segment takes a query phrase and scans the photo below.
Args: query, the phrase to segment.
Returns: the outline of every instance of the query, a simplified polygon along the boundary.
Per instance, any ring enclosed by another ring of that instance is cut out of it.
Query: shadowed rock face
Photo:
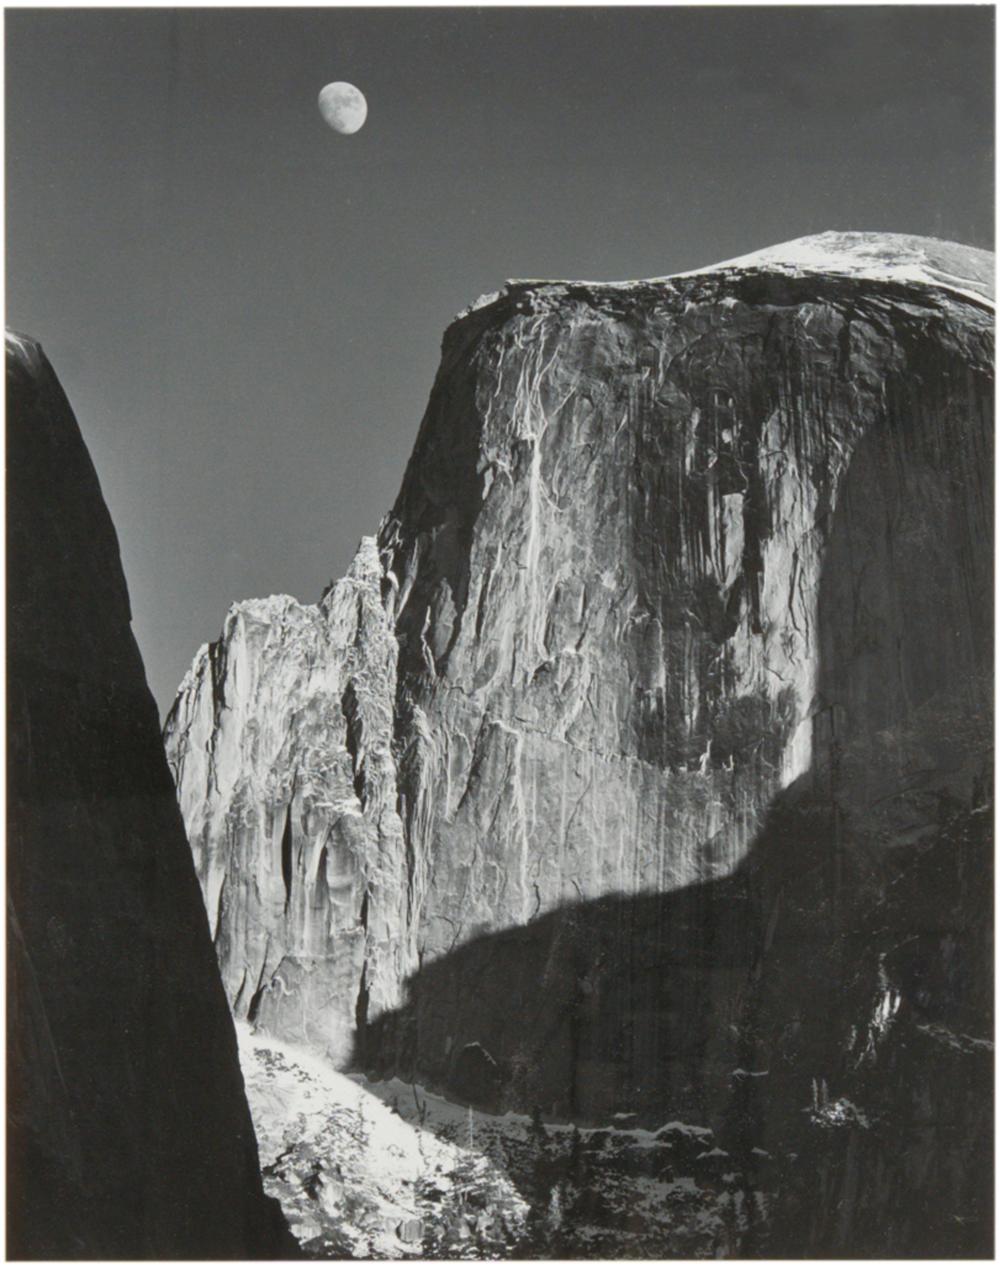
[[[608,897],[563,908],[517,928],[474,939],[414,974],[405,1006],[374,1021],[366,1038],[371,1071],[403,1072],[446,1087],[453,1096],[493,1112],[512,1102],[535,1104],[546,1117],[608,1123],[608,1104],[653,1130],[676,1118],[712,1128],[739,1189],[765,1199],[768,1217],[743,1235],[738,1256],[990,1256],[992,1238],[992,840],[987,807],[947,809],[932,837],[872,856],[828,806],[799,785],[779,797],[749,855],[732,875],[655,896]],[[677,1253],[667,1240],[660,1255]]]
[[[405,982],[459,949],[505,929],[525,929],[569,906],[668,893],[733,875],[760,836],[774,799],[794,786],[850,819],[858,848],[894,849],[928,835],[943,796],[969,804],[981,770],[989,639],[988,466],[992,401],[991,256],[942,243],[835,234],[687,277],[625,285],[519,282],[469,310],[445,335],[442,364],[397,503],[350,572],[315,608],[276,598],[234,606],[219,642],[200,651],[167,723],[166,741],[231,1004],[266,1028],[346,1058],[376,1036],[383,1065],[397,1058],[378,1019],[406,1002]],[[538,1039],[529,1029],[466,1057],[469,1002],[444,994],[408,1049],[407,1062],[445,1083],[468,1080],[470,1060],[494,1061],[502,1102],[524,1101],[508,1047]],[[579,1084],[590,1115],[618,1107],[624,1084],[661,1099],[662,1043],[641,1038],[613,1054],[614,1074],[581,1073],[571,1052],[552,1079]],[[522,1016],[498,982],[487,998],[505,1025]],[[648,929],[623,943],[647,946]]]
[[[130,609],[116,538],[94,470],[66,397],[38,344],[7,335],[8,753],[8,1254],[46,1258],[278,1257],[295,1250],[273,1202],[264,1198],[233,1031],[141,661],[130,627]]]

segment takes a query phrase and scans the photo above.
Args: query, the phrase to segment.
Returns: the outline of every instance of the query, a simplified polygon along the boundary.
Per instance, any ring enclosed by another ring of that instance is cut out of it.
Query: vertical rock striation
[[[409,1069],[487,1105],[542,1103],[547,1111],[596,1118],[618,1109],[653,1109],[693,1094],[722,1111],[747,1009],[758,1006],[761,946],[782,942],[770,881],[739,887],[765,854],[776,807],[820,805],[832,857],[885,856],[934,837],[946,806],[981,807],[985,787],[991,580],[992,256],[948,244],[888,235],[827,234],[672,280],[618,284],[516,282],[474,306],[449,329],[427,412],[396,504],[345,579],[312,608],[282,598],[234,606],[219,642],[200,651],[167,723],[167,744],[232,1006],[280,1034],[385,1067]]]
[[[66,397],[39,346],[28,339],[7,335],[8,752],[8,1253],[26,1258],[275,1257],[294,1249],[275,1204],[264,1197],[235,1043],[196,881],[159,736],[156,713],[134,637],[116,537],[96,476]]]

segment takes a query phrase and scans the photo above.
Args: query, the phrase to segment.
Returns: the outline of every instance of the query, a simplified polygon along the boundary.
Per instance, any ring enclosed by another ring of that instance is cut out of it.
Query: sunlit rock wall
[[[884,270],[742,265],[662,282],[624,285],[515,283],[458,319],[445,336],[442,364],[397,503],[350,576],[313,609],[280,598],[233,608],[219,643],[200,652],[167,726],[167,743],[233,1006],[282,1034],[362,1057],[366,1026],[405,997],[405,979],[474,940],[598,898],[661,894],[730,874],[748,853],[776,794],[794,788],[827,795],[881,847],[918,838],[943,794],[969,798],[982,761],[976,737],[943,736],[921,777],[919,803],[907,790],[941,699],[982,701],[989,561],[978,544],[988,518],[992,314],[979,286]],[[407,1060],[446,1081],[474,1037],[469,998],[440,997],[408,1040]],[[948,268],[988,276],[992,257],[951,247]],[[510,1068],[520,1057],[514,1023],[490,1058]],[[847,477],[860,457],[863,469],[842,504]],[[934,504],[932,533],[921,532],[922,508]],[[881,741],[883,731],[911,732],[912,742]],[[899,651],[919,623],[919,650]],[[599,990],[598,968],[577,985]]]
[[[304,606],[285,596],[241,603],[228,614],[221,641],[199,651],[167,723],[168,750],[229,997],[236,1014],[327,1051],[340,1061],[350,1059],[356,1022],[364,1022],[370,996],[375,1009],[396,1004],[401,980],[416,965],[406,956],[407,866],[402,827],[396,811],[396,772],[391,750],[397,647],[381,602],[381,574],[375,542],[364,540],[347,577],[332,587],[318,606]]]

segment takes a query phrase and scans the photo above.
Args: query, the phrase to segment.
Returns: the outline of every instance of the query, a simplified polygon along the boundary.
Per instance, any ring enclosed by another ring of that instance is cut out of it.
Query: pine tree
[[[532,1110],[531,1124],[529,1127],[529,1136],[534,1142],[537,1148],[544,1150],[548,1141],[548,1133],[542,1118],[540,1107],[536,1105]]]
[[[562,1228],[564,1219],[563,1204],[560,1184],[556,1184],[552,1189],[545,1220],[546,1230],[550,1240],[559,1234]]]
[[[531,1120],[527,1133],[533,1152],[529,1201],[530,1209],[526,1231],[526,1240],[523,1246],[524,1255],[536,1257],[552,1256],[548,1251],[551,1239],[549,1214],[556,1175],[550,1151],[550,1136],[542,1118],[540,1107],[536,1106],[532,1109]]]
[[[507,1162],[499,1133],[494,1133],[491,1137],[485,1154],[499,1174],[507,1175]]]

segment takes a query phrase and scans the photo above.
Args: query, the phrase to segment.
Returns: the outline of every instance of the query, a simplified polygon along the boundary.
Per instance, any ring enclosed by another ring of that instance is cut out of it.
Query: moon
[[[337,81],[328,84],[319,92],[318,103],[319,110],[326,123],[334,130],[342,134],[354,134],[365,124],[368,107],[363,93],[355,86],[347,82]]]

